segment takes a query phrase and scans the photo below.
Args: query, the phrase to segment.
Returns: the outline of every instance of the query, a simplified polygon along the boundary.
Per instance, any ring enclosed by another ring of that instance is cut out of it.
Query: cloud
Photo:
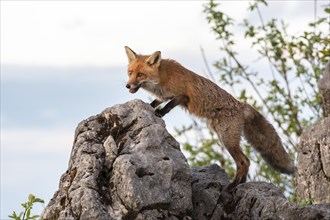
[[[1,215],[0,219],[6,219],[8,215],[14,211],[22,210],[19,204],[27,200],[28,194],[32,193],[46,200],[47,204],[57,187],[60,176],[67,168],[68,159],[70,154],[73,140],[74,130],[61,128],[57,129],[48,129],[44,128],[34,129],[2,129],[1,130]],[[38,205],[34,208],[33,213],[41,212],[42,206]]]
[[[112,105],[125,102],[135,97],[142,97],[141,94],[134,96],[128,93],[125,87],[126,77],[126,68],[93,68],[89,67],[73,68],[55,68],[14,66],[2,66],[1,83],[1,119],[2,117],[1,125],[7,128],[33,128],[43,126],[50,128],[60,126],[74,125],[83,119],[91,115],[95,114]]]
[[[30,152],[34,152],[38,154],[48,152],[46,153],[51,153],[68,152],[68,149],[70,149],[73,142],[74,129],[67,130],[61,129],[46,129],[7,129],[1,131],[1,143],[2,149],[4,153],[10,152],[15,153],[13,152],[20,153],[26,151]]]
[[[139,52],[148,53],[157,50],[161,50],[170,57],[177,57],[172,54],[178,51],[194,51],[199,54],[199,45],[209,45],[214,36],[207,22],[203,7],[204,2],[176,2],[174,7],[172,2],[136,2],[132,1],[114,2],[86,2],[32,2],[17,3],[13,2],[4,2],[1,10],[2,14],[1,37],[3,41],[1,46],[3,53],[2,62],[6,64],[13,64],[41,66],[47,65],[52,66],[111,66],[126,65],[126,58],[123,46],[128,45]],[[241,18],[246,14],[245,3],[239,5],[224,1],[223,6],[236,18]],[[235,13],[231,12],[235,6]]]

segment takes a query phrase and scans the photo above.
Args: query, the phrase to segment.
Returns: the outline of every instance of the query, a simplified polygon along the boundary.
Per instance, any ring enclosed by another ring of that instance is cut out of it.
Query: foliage
[[[17,215],[15,211],[14,211],[12,215],[8,216],[9,217],[16,220],[26,220],[35,219],[39,219],[40,217],[39,215],[35,215],[31,216],[31,211],[35,203],[44,203],[44,200],[41,199],[34,196],[35,195],[30,194],[28,197],[28,201],[25,203],[21,204],[24,209],[24,211],[20,212],[21,213]]]
[[[321,18],[309,24],[310,29],[295,35],[289,35],[287,31],[287,23],[274,19],[265,22],[260,8],[267,7],[267,0],[257,0],[249,4],[248,10],[259,18],[258,24],[252,24],[247,18],[238,23],[228,15],[221,11],[220,4],[211,0],[205,7],[204,11],[218,42],[220,42],[220,52],[222,56],[214,65],[218,71],[220,83],[230,88],[240,100],[251,104],[265,115],[277,129],[289,153],[294,157],[296,153],[296,147],[299,137],[306,126],[310,125],[320,118],[324,112],[321,106],[321,98],[317,89],[317,83],[327,62],[329,62],[330,53],[328,33],[324,33],[324,29],[329,30],[329,18]],[[201,137],[193,144],[189,138],[185,140],[184,148],[187,152],[189,161],[193,165],[201,165],[219,161],[232,178],[235,170],[231,159],[223,147],[218,147],[218,141],[216,136],[206,128],[202,128],[195,122],[187,129],[177,129],[179,137],[186,133]],[[249,176],[249,180],[268,180],[291,192],[293,183],[290,177],[275,172],[264,163],[260,156],[252,151],[248,145],[244,143],[244,150],[246,154],[254,164],[255,172]],[[247,64],[242,63],[239,54],[235,49],[237,39],[245,41],[258,55],[257,61]],[[269,67],[269,75],[254,70],[254,66],[259,62],[266,62]],[[243,36],[239,36],[231,30],[238,25],[244,30]],[[329,17],[330,8],[327,4],[325,12]],[[210,73],[214,79],[214,74]]]

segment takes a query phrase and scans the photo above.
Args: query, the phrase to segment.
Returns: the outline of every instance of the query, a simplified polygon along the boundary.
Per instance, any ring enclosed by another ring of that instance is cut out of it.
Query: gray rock
[[[231,205],[225,205],[226,209],[228,212],[229,219],[251,219],[255,220],[262,219],[270,219],[293,220],[309,220],[324,219],[322,220],[330,219],[330,204],[318,205],[300,206],[287,200],[283,195],[281,190],[272,184],[263,182],[252,182],[239,185],[233,193],[233,200]],[[231,213],[230,210],[234,210]]]
[[[170,219],[174,220],[241,219],[330,219],[330,205],[315,205],[302,207],[287,201],[280,190],[272,184],[266,183],[251,183],[241,184],[230,193],[226,188],[229,183],[225,170],[216,165],[212,165],[190,169],[175,139],[166,131],[164,121],[154,115],[154,110],[148,105],[139,100],[135,100],[121,105],[117,105],[107,109],[100,114],[89,118],[81,122],[76,129],[74,142],[67,172],[61,176],[59,189],[42,213],[42,219],[95,219],[99,220],[118,219]]]
[[[330,112],[330,61],[327,65],[322,78],[319,80],[318,85],[320,92],[322,96],[323,103],[324,115],[325,117],[329,116]]]
[[[125,104],[112,107],[99,114],[81,122],[75,132],[75,139],[72,151],[68,171],[61,178],[59,189],[42,214],[42,219],[146,219],[150,216],[157,216],[169,219],[180,219],[191,216],[192,210],[191,173],[186,160],[180,150],[178,142],[166,131],[164,121],[154,115],[154,111],[149,105],[138,100],[134,100]]]
[[[304,201],[316,204],[323,203],[330,203],[330,117],[328,117],[321,120],[321,121],[307,129],[302,133],[298,147],[296,181],[296,190],[298,201]]]
[[[296,192],[298,201],[305,203],[319,204],[322,203],[330,203],[330,115],[329,117],[330,109],[330,63],[328,63],[324,72],[324,75],[318,83],[319,88],[322,96],[324,113],[326,117],[315,124],[304,130],[300,138],[300,142],[297,147],[297,170],[295,178],[296,186]]]
[[[193,204],[194,208],[193,215],[194,219],[199,220],[216,220],[223,219],[227,220],[248,219],[254,220],[265,219],[300,220],[330,219],[330,204],[302,206],[296,204],[288,201],[283,195],[282,191],[273,184],[262,182],[251,182],[238,185],[232,192],[228,192],[226,188],[229,182],[224,170],[216,165],[211,165],[192,169],[193,179],[192,185],[193,189]]]
[[[226,187],[230,183],[228,179],[227,175],[223,169],[216,165],[209,165],[211,166],[196,167],[192,168],[192,173],[193,177],[192,184],[193,195],[192,199],[194,208],[193,213],[193,218],[198,220],[213,219],[221,219],[222,215],[226,214],[224,210],[223,203],[219,203],[220,199],[221,193]]]

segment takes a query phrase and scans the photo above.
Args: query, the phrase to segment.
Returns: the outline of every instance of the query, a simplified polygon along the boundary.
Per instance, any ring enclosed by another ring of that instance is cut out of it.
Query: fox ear
[[[125,45],[125,49],[128,59],[129,63],[130,62],[136,59],[137,55],[133,50],[126,46]]]
[[[148,57],[146,61],[149,66],[157,65],[155,66],[158,67],[159,67],[161,59],[161,52],[159,51],[154,52],[152,55],[151,55]]]

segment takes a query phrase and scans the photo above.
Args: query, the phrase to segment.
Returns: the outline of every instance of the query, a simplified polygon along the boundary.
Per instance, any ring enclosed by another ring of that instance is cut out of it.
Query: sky
[[[20,204],[26,201],[29,192],[44,199],[47,204],[57,189],[60,177],[67,169],[73,140],[74,130],[80,121],[98,113],[108,107],[137,98],[149,102],[152,97],[140,89],[136,94],[130,94],[125,87],[127,59],[124,49],[126,45],[138,53],[149,54],[157,50],[161,50],[163,58],[175,59],[188,68],[202,75],[207,73],[201,52],[202,47],[211,66],[220,55],[219,50],[220,44],[215,38],[203,12],[203,5],[206,1],[27,1],[8,1],[1,1],[1,120],[1,182],[0,219],[8,219],[9,213],[21,211]],[[314,1],[269,1],[269,8],[261,8],[265,20],[274,17],[285,20],[290,24],[289,32],[294,34],[306,28],[306,23],[314,20]],[[223,1],[222,8],[228,15],[239,21],[246,18],[258,23],[256,16],[251,16],[246,9],[248,5],[248,1]],[[176,109],[164,117],[168,130],[173,133],[174,128],[190,122],[190,117],[180,109]],[[244,62],[250,62],[257,57],[252,55],[251,47],[242,39],[236,40],[237,48]],[[318,17],[322,15],[321,6],[328,1],[318,1],[317,6]],[[34,215],[40,213],[44,206],[38,205],[34,208]],[[242,28],[238,25],[233,31],[242,34]],[[258,68],[268,70],[262,63]]]

